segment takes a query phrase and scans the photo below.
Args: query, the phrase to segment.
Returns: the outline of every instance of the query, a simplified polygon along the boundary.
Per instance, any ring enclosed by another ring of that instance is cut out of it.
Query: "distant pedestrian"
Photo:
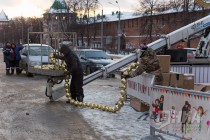
[[[13,50],[14,54],[15,58],[14,56],[14,61],[12,63],[12,70],[11,74],[14,74],[14,68],[16,68],[16,73],[18,76],[21,72],[21,70],[19,66],[19,63],[21,59],[20,51],[23,49],[23,46],[16,46],[16,44],[14,43],[12,43],[11,46]]]
[[[6,75],[10,75],[11,62],[13,61],[13,55],[12,57],[13,51],[11,48],[11,44],[8,42],[7,41],[6,46],[4,46],[2,52],[3,50],[4,60],[4,61],[6,65]]]
[[[125,53],[126,45],[126,36],[123,32],[120,38],[120,50]]]

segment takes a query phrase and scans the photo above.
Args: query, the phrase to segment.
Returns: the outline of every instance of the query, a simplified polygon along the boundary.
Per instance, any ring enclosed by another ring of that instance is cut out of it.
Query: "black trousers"
[[[84,99],[83,86],[83,72],[82,68],[79,68],[77,71],[73,72],[71,76],[72,76],[70,87],[70,90],[72,98],[75,99],[78,97],[82,96]]]
[[[5,60],[6,68],[8,70],[10,70],[11,64],[9,60]]]
[[[15,68],[16,66],[16,70],[19,70],[19,60],[14,60],[16,61],[11,61],[10,64],[11,62],[10,67]]]

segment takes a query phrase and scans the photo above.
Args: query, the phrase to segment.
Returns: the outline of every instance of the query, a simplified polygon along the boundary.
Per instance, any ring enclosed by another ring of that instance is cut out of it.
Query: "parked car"
[[[115,61],[111,59],[111,57],[106,54],[107,53],[101,50],[93,49],[80,49],[75,51],[78,56],[80,60],[85,74],[87,75],[96,71],[113,62]]]
[[[29,72],[28,71],[28,67],[32,67],[38,65],[45,65],[50,63],[49,56],[54,50],[51,46],[44,44],[24,44],[23,47],[24,47],[20,53],[21,53],[21,56],[22,60],[20,62],[20,67],[21,69],[26,71],[27,76],[32,76],[33,74]]]

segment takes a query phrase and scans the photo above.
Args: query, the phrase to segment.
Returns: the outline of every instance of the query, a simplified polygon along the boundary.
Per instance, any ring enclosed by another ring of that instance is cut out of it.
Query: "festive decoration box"
[[[165,86],[170,86],[170,82],[171,74],[169,73],[162,73],[163,77],[163,81],[162,85]]]
[[[173,87],[183,88],[184,82],[183,84],[184,80],[184,74],[171,72],[170,82],[170,86]]]
[[[130,106],[135,110],[139,112],[142,112],[149,111],[149,106],[146,105],[139,100],[139,99],[132,96],[130,96]]]

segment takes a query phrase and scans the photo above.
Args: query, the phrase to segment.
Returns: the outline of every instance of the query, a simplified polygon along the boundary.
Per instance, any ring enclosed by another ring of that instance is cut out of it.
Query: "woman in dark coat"
[[[6,43],[6,45],[3,49],[2,52],[3,50],[4,60],[4,61],[6,65],[6,75],[10,75],[10,72],[11,62],[13,59],[12,54],[13,52],[11,48],[11,44],[10,43]]]
[[[80,101],[78,102],[83,102],[84,95],[83,90],[83,70],[80,62],[78,57],[75,52],[74,52],[66,45],[62,45],[59,51],[59,52],[63,54],[63,56],[60,56],[54,55],[56,59],[57,58],[63,60],[64,60],[67,66],[68,72],[69,70],[71,77],[72,75],[70,87],[71,97],[75,100]]]
[[[14,67],[16,67],[16,74],[20,74],[21,72],[20,68],[19,67],[19,63],[21,59],[20,51],[23,49],[23,46],[16,46],[16,44],[12,43],[11,46],[15,55],[14,54],[15,58],[14,61],[12,63],[12,73],[10,74],[14,74]]]

